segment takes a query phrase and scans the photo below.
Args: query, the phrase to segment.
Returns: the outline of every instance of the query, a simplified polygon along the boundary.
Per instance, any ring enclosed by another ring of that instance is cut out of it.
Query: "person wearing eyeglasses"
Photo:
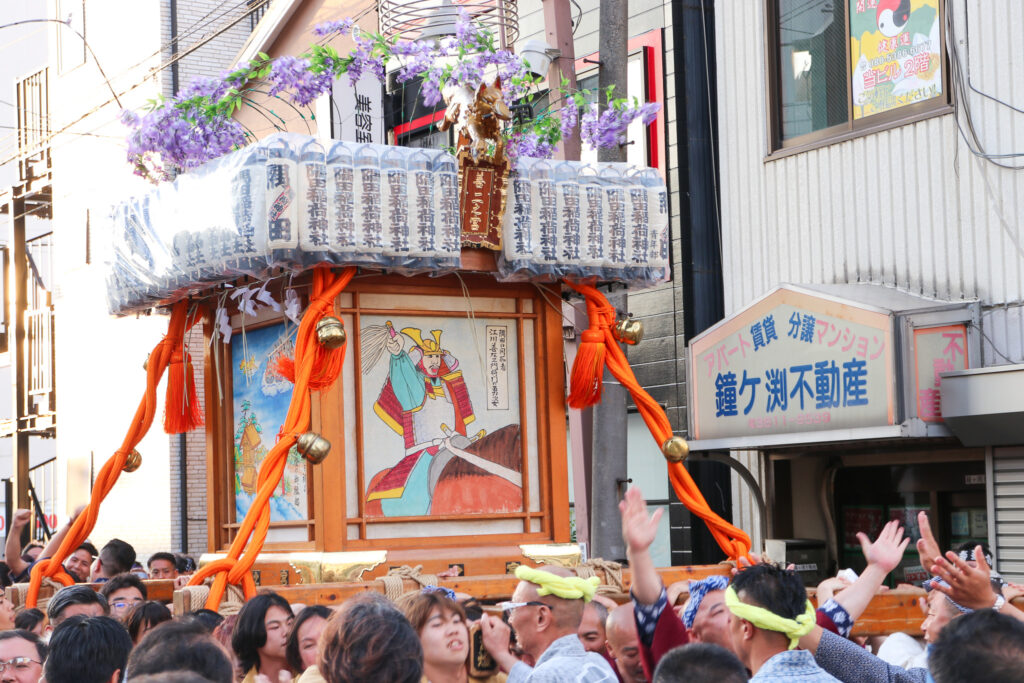
[[[115,576],[103,585],[99,592],[107,599],[110,609],[110,616],[123,622],[135,606],[146,601],[147,597],[147,589],[145,585],[136,575],[129,573],[123,573]]]
[[[38,683],[43,674],[43,663],[46,657],[47,647],[40,638],[31,632],[23,630],[0,631],[0,683]]]
[[[577,634],[582,620],[585,603],[594,597],[599,580],[595,577],[585,580],[560,567],[545,567],[537,569],[521,566],[515,572],[520,581],[512,595],[512,601],[500,604],[508,624],[486,614],[481,620],[484,646],[503,670],[508,672],[508,683],[538,683],[542,681],[560,681],[580,683],[617,683],[618,678],[603,656],[585,650]],[[510,651],[510,628],[515,631],[516,640],[525,660],[535,662],[532,667],[525,661],[518,660]]]

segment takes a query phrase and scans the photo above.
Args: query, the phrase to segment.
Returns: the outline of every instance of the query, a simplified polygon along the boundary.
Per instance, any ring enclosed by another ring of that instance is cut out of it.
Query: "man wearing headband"
[[[725,592],[725,603],[731,614],[730,629],[734,650],[742,662],[753,674],[751,681],[773,681],[798,680],[804,683],[830,683],[838,680],[820,668],[810,652],[795,649],[801,637],[808,634],[816,625],[815,610],[808,599],[802,580],[796,572],[770,564],[759,564],[740,571]]]
[[[508,683],[549,683],[563,682],[590,683],[616,683],[617,677],[602,655],[585,650],[577,634],[582,619],[584,604],[593,598],[599,581],[595,576],[584,580],[559,567],[545,567],[538,569],[520,566],[515,573],[520,580],[512,596],[512,601],[501,605],[508,622],[508,628],[495,618],[485,615],[481,620],[484,645],[501,668],[508,673]],[[526,660],[534,662],[533,667],[515,658],[509,650],[509,627],[514,630],[517,643]]]
[[[674,648],[687,644],[691,639],[716,644],[731,650],[733,645],[728,629],[729,613],[724,604],[725,591],[728,581],[726,575],[714,576],[690,583],[690,599],[684,609],[682,622],[669,607],[667,592],[654,566],[649,549],[654,540],[661,513],[660,509],[650,516],[643,494],[635,487],[630,487],[620,505],[623,535],[633,578],[631,592],[646,675],[650,679],[659,660]],[[855,618],[861,614],[891,568],[899,563],[907,543],[898,524],[894,522],[885,526],[874,544],[864,534],[859,534],[869,567],[855,583],[833,599],[829,600],[816,611],[817,622],[826,629],[845,637],[852,627]]]
[[[729,612],[725,604],[725,590],[730,582],[726,576],[717,575],[698,581],[691,581],[689,585],[689,598],[684,607],[682,618],[684,624],[690,632],[694,641],[718,645],[730,650],[732,646],[729,628]]]

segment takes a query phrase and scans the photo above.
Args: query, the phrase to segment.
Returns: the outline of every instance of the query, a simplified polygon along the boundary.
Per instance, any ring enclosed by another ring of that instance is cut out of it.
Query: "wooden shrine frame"
[[[332,453],[322,465],[308,467],[309,520],[271,523],[271,529],[306,529],[306,541],[266,542],[265,551],[344,551],[389,550],[389,565],[394,551],[426,551],[444,547],[454,563],[462,556],[492,555],[491,567],[504,569],[503,561],[522,558],[518,543],[564,543],[570,541],[566,441],[565,370],[563,362],[561,300],[558,289],[525,283],[496,283],[491,276],[463,273],[438,277],[363,276],[355,278],[335,304],[335,314],[348,321],[349,342],[345,364],[352,365],[355,388],[356,444],[345,444],[344,401],[346,372],[330,390],[312,396],[312,428],[333,443]],[[449,317],[514,319],[517,339],[520,440],[523,457],[523,504],[520,511],[416,517],[369,518],[364,512],[366,476],[362,454],[362,396],[359,337],[361,316],[383,314],[401,316],[441,315]],[[227,549],[241,520],[235,519],[234,468],[234,428],[231,347],[223,344],[210,345],[215,313],[211,304],[206,311],[204,364],[207,431],[207,496],[209,549],[215,552]],[[372,294],[464,297],[462,282],[472,298],[514,299],[514,312],[427,311],[423,309],[371,309],[361,305],[359,296]],[[444,525],[452,521],[522,519],[523,532],[468,535],[444,535]],[[432,529],[433,535],[380,539],[368,538],[367,528],[374,525],[417,521]],[[536,429],[538,504],[531,513],[527,429]],[[346,517],[347,498],[346,477],[356,476],[357,516]],[[280,312],[246,319],[247,330],[282,321]],[[532,321],[534,358],[526,357],[526,321]],[[356,448],[356,472],[349,471],[345,449]],[[535,396],[526,395],[526,372],[534,372]],[[283,300],[283,281],[269,287],[278,301]],[[296,277],[297,289],[308,291],[308,278]],[[339,305],[350,297],[351,305]]]

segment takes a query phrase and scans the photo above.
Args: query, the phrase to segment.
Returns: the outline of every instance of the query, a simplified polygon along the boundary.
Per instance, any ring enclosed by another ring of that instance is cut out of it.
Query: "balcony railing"
[[[45,175],[50,170],[50,117],[48,95],[48,68],[42,70],[16,81],[17,121],[20,181],[25,181]]]

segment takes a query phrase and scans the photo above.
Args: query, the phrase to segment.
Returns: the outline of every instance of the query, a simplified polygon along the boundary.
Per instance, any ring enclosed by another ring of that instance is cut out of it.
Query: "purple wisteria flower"
[[[438,104],[442,99],[441,85],[442,75],[442,69],[439,67],[435,67],[424,77],[421,83],[421,96],[426,107],[432,107]]]
[[[579,116],[579,110],[575,101],[570,98],[568,102],[560,109],[560,129],[563,138],[569,137],[578,124]]]
[[[226,79],[226,72],[221,78],[203,77],[196,77],[183,89],[178,94],[181,100],[186,100],[196,97],[207,97],[214,103],[225,96],[230,88],[230,86]]]
[[[361,34],[352,36],[358,48],[350,54],[351,61],[348,65],[347,71],[351,85],[354,87],[364,72],[368,72],[382,82],[386,80],[384,61],[383,57],[373,55],[374,41],[370,38]]]
[[[475,49],[482,39],[481,32],[464,8],[459,7],[457,11],[458,15],[456,22],[456,31],[455,38],[458,44],[469,50]]]
[[[139,126],[140,116],[135,112],[129,109],[125,109],[121,111],[119,119],[123,125],[133,128]]]
[[[123,115],[122,119],[132,130],[128,137],[127,159],[135,168],[137,174],[164,179],[168,178],[178,171],[186,171],[223,155],[244,143],[244,133],[239,123],[229,117],[210,116],[203,107],[201,99],[178,96],[167,101],[141,118]]]
[[[397,75],[398,82],[406,82],[432,69],[436,61],[433,46],[429,41],[398,41],[391,46],[391,53],[399,59],[402,65]]]
[[[353,23],[353,18],[346,18],[342,20],[323,22],[315,26],[313,30],[314,34],[320,37],[325,37],[336,33],[342,36],[347,35],[351,30]]]
[[[641,121],[644,125],[648,125],[654,122],[657,118],[657,114],[660,110],[662,105],[656,102],[648,102],[640,106],[640,114]]]
[[[654,121],[661,106],[658,102],[641,104],[635,100],[632,104],[623,102],[610,107],[601,112],[597,104],[592,104],[582,118],[580,125],[581,137],[584,143],[593,148],[608,148],[627,143],[626,132],[630,124],[639,117],[645,126]]]
[[[290,99],[299,106],[307,106],[322,95],[330,91],[332,83],[332,76],[329,63],[324,65],[328,68],[317,73],[310,69],[310,60],[288,56],[283,56],[275,59],[268,80],[270,86],[269,95],[276,96],[286,90]]]
[[[554,152],[554,146],[549,142],[541,137],[533,130],[514,133],[506,143],[505,153],[513,166],[519,157],[525,157],[543,159],[550,159]]]

